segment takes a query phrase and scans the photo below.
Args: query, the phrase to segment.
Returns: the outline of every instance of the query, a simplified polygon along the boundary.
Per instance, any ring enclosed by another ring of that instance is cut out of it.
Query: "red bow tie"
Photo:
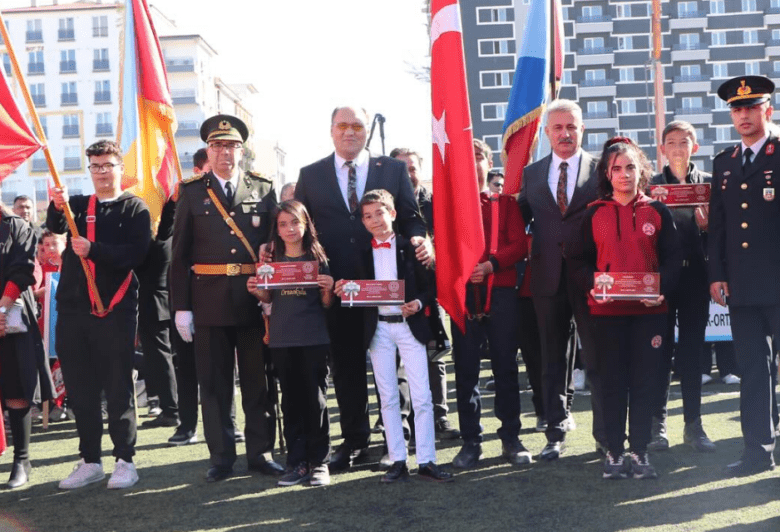
[[[389,241],[381,243],[377,242],[377,240],[376,239],[372,239],[372,245],[373,249],[379,249],[384,248],[391,249],[391,244]]]

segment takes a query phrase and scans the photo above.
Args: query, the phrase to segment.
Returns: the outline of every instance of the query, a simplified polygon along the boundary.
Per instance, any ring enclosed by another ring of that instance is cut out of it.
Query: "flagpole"
[[[38,138],[41,142],[43,151],[52,177],[57,188],[63,188],[59,175],[53,161],[43,129],[27,86],[22,75],[2,14],[0,12],[0,29],[6,48],[14,75],[18,83],[32,119]],[[95,295],[95,305],[99,313],[103,314],[104,308],[98,292],[95,280],[84,258],[79,257],[87,280],[89,290]],[[65,204],[63,211],[72,237],[80,237],[69,205]]]

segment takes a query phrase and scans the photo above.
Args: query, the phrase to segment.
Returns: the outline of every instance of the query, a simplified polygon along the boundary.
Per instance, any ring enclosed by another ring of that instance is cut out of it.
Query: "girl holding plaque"
[[[325,310],[333,301],[333,278],[329,275],[328,262],[309,214],[303,204],[293,199],[280,204],[271,232],[271,240],[277,262],[295,262],[316,261],[319,265],[318,286],[264,290],[259,288],[263,281],[252,275],[247,282],[247,289],[262,302],[273,303],[269,326],[269,345],[281,385],[284,422],[284,436],[288,443],[287,470],[278,482],[278,486],[292,486],[308,481],[313,487],[330,484],[328,465],[330,453],[329,418],[326,404],[328,368],[326,360],[330,345]]]
[[[581,240],[571,246],[577,285],[588,293],[589,309],[594,321],[598,370],[603,378],[602,393],[608,448],[603,470],[603,478],[657,478],[657,473],[648,460],[647,446],[651,438],[652,404],[666,331],[666,296],[676,285],[682,263],[681,249],[670,211],[666,206],[642,193],[653,173],[646,157],[631,139],[616,137],[605,144],[598,170],[600,199],[590,205],[584,216]],[[625,455],[627,409],[629,424],[628,436],[630,451]],[[660,287],[654,285],[660,273]],[[629,281],[639,279],[639,286]]]

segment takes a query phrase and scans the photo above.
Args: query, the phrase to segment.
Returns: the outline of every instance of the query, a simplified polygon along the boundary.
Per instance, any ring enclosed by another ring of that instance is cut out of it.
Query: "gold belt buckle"
[[[229,276],[236,276],[240,275],[241,269],[241,265],[239,264],[226,264],[226,275]]]

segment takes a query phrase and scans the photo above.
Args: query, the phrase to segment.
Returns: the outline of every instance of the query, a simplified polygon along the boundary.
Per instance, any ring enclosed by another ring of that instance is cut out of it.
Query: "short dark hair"
[[[375,203],[379,203],[386,207],[389,210],[394,210],[394,198],[387,190],[381,189],[375,189],[365,193],[361,199],[359,205],[361,213],[362,214],[364,206]]]
[[[501,171],[497,170],[490,170],[487,175],[487,183],[490,183],[495,179],[499,177],[504,179],[504,175]]]
[[[208,160],[207,149],[205,148],[199,148],[193,156],[193,167],[197,168],[202,169],[204,165]]]
[[[474,138],[473,143],[474,147],[480,150],[485,158],[486,160],[491,160],[493,155],[492,150],[489,145],[485,142],[479,139]]]
[[[673,131],[680,131],[686,134],[690,137],[694,144],[698,143],[697,142],[697,136],[696,131],[692,124],[686,121],[680,120],[676,120],[671,122],[667,125],[663,131],[662,136],[662,143],[664,143],[666,139],[667,135]]]
[[[638,189],[640,192],[645,190],[653,174],[652,167],[647,157],[640,147],[631,139],[625,137],[616,137],[607,141],[604,146],[597,168],[598,176],[598,188],[599,196],[603,198],[611,197],[613,189],[608,177],[609,168],[616,156],[628,153],[636,156],[637,168],[640,173],[638,181]]]
[[[14,204],[19,201],[29,201],[34,203],[32,199],[32,198],[26,195],[19,195],[14,198],[13,203]]]
[[[401,148],[394,148],[390,153],[390,158],[397,158],[400,156],[404,156],[409,157],[413,156],[417,158],[417,160],[421,163],[423,159],[422,158],[419,153],[414,150],[407,148],[399,147]]]
[[[94,143],[86,149],[86,156],[89,157],[94,156],[113,155],[117,157],[121,160],[124,158],[119,144],[114,141],[104,139]]]

